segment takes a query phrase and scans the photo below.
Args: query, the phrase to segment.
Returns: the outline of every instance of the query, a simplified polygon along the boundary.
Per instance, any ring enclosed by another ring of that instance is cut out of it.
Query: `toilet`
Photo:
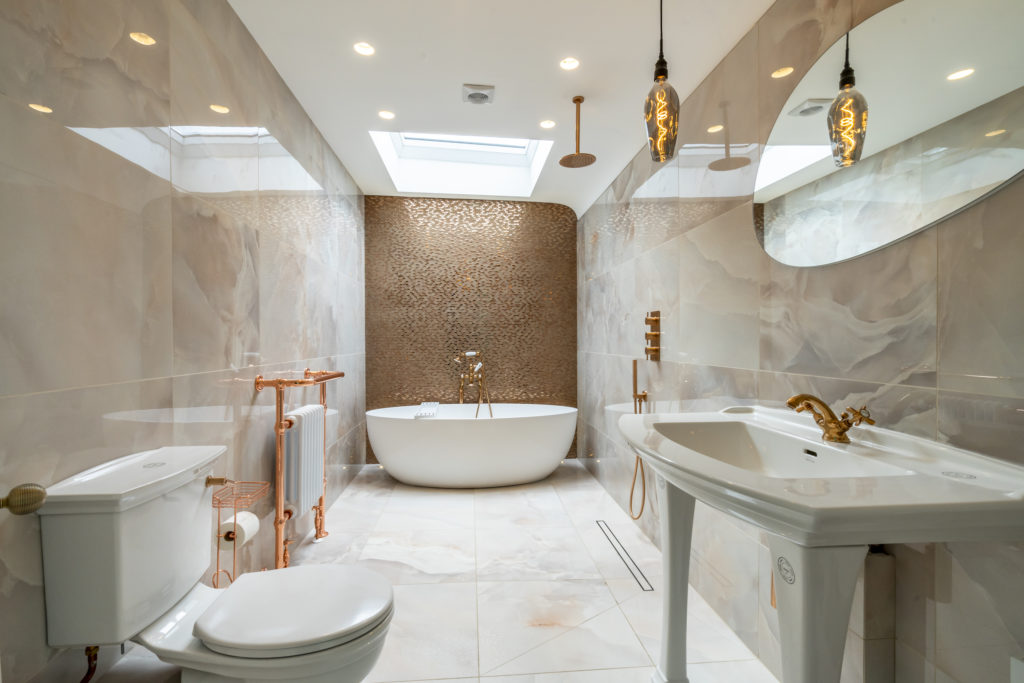
[[[394,610],[391,584],[382,576],[358,566],[310,565],[240,575],[228,588],[214,589],[199,582],[210,566],[213,546],[211,489],[205,485],[214,463],[226,450],[223,446],[164,447],[123,457],[78,474],[48,488],[46,503],[40,511],[48,643],[55,648],[118,644],[133,639],[165,661],[182,667],[182,682],[292,681],[345,683],[361,681],[378,660]]]

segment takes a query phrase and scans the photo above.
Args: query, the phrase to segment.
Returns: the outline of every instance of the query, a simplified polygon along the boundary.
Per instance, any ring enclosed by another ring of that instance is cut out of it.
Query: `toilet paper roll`
[[[234,518],[223,522],[218,529],[219,545],[220,550],[230,550],[234,547],[241,547],[253,539],[259,530],[259,519],[254,513],[243,511],[236,514]]]

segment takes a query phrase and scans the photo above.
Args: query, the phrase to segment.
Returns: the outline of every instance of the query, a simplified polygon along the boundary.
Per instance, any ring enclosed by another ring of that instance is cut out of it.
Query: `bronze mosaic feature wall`
[[[543,203],[369,196],[365,199],[367,409],[434,401],[449,403],[458,402],[458,371],[453,359],[460,350],[479,350],[483,353],[492,402],[523,402],[577,406],[576,215],[566,206]],[[466,399],[476,401],[475,387]]]

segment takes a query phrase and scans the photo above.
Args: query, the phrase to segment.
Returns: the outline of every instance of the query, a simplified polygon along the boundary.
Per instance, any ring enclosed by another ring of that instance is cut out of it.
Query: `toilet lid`
[[[232,656],[258,658],[282,657],[318,651],[339,645],[359,637],[390,617],[393,607],[392,585],[382,576],[361,567],[334,565],[304,565],[277,570],[244,574],[229,586],[196,621],[192,634],[213,651]]]

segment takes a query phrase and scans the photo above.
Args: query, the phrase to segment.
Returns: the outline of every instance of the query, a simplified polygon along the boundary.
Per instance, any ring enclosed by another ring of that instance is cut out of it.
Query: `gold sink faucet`
[[[823,400],[813,395],[807,394],[798,394],[787,399],[787,406],[798,412],[809,410],[812,414],[815,421],[823,430],[822,440],[841,443],[851,443],[846,433],[851,427],[865,423],[872,425],[876,424],[865,405],[859,410],[849,407],[838,418]]]

